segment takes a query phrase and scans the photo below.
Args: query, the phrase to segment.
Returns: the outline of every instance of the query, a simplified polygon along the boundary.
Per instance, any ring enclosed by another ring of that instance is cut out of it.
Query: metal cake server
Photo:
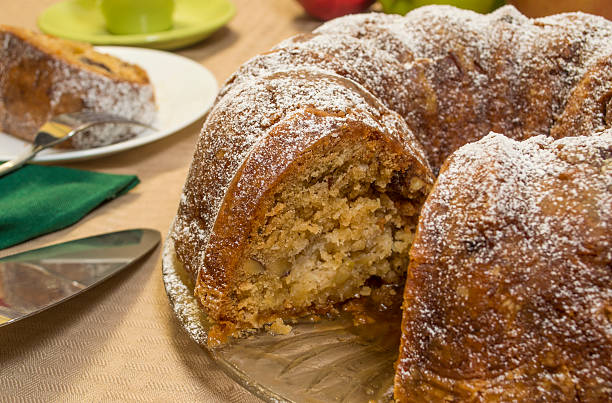
[[[140,258],[155,247],[162,240],[159,231],[148,229],[132,229],[79,239],[17,254],[0,259],[0,327],[38,313],[73,297],[102,282]]]
[[[155,130],[154,128],[146,124],[119,116],[107,113],[88,111],[82,111],[57,115],[40,127],[35,137],[33,144],[27,151],[11,160],[0,165],[0,177],[17,169],[31,159],[39,152],[45,149],[59,144],[69,139],[75,135],[93,126],[105,124],[125,124],[141,126]]]

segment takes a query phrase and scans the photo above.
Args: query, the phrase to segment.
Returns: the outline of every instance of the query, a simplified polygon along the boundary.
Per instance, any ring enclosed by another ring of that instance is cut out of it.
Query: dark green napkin
[[[0,249],[16,244],[40,235],[55,231],[75,223],[96,207],[106,201],[124,194],[139,183],[139,179],[132,175],[115,175],[51,166],[27,165],[16,171],[0,178]]]

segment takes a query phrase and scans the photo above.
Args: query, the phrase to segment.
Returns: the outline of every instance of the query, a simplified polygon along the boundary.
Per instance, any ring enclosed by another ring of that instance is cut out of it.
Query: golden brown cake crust
[[[411,256],[405,292],[402,342],[396,376],[396,398],[405,401],[610,401],[612,394],[612,130],[589,137],[570,137],[556,141],[540,136],[520,143],[493,133],[478,142],[462,147],[447,160],[422,211]]]
[[[52,116],[63,113],[85,110],[103,111],[138,120],[145,123],[153,123],[156,111],[153,89],[146,72],[139,67],[121,61],[111,56],[98,53],[90,45],[67,41],[9,26],[0,26],[0,130],[32,142],[38,128]],[[70,145],[76,148],[88,148],[109,144],[134,136],[139,129],[113,130],[107,126],[93,129],[70,140]]]

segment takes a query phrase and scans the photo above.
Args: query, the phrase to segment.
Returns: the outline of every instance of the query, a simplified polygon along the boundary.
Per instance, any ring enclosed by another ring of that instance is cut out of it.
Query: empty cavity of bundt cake
[[[334,304],[351,298],[371,295],[373,286],[396,285],[398,289],[387,287],[390,292],[401,292],[418,213],[428,188],[420,178],[396,169],[388,150],[364,150],[358,143],[323,155],[315,168],[291,181],[276,193],[273,204],[266,215],[265,223],[252,235],[253,241],[243,265],[246,280],[238,286],[238,307],[245,322],[258,326],[270,318],[270,312],[288,312],[288,316],[302,314],[309,310],[322,311],[331,309]],[[367,281],[373,277],[380,281]]]

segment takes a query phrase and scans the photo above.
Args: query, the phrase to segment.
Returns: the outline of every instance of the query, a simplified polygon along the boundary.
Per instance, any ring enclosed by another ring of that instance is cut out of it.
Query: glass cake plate
[[[223,347],[211,348],[207,347],[207,335],[211,324],[195,299],[191,280],[176,257],[172,239],[169,235],[164,245],[162,267],[165,288],[176,316],[184,329],[223,369],[228,375],[252,393],[266,401],[277,402],[363,402],[373,401],[386,402],[392,400],[394,366],[398,353],[400,333],[398,324],[380,324],[354,326],[350,317],[342,315],[332,320],[324,319],[315,323],[305,320],[292,325],[292,331],[286,335],[271,335],[263,331],[244,339],[235,339]]]

